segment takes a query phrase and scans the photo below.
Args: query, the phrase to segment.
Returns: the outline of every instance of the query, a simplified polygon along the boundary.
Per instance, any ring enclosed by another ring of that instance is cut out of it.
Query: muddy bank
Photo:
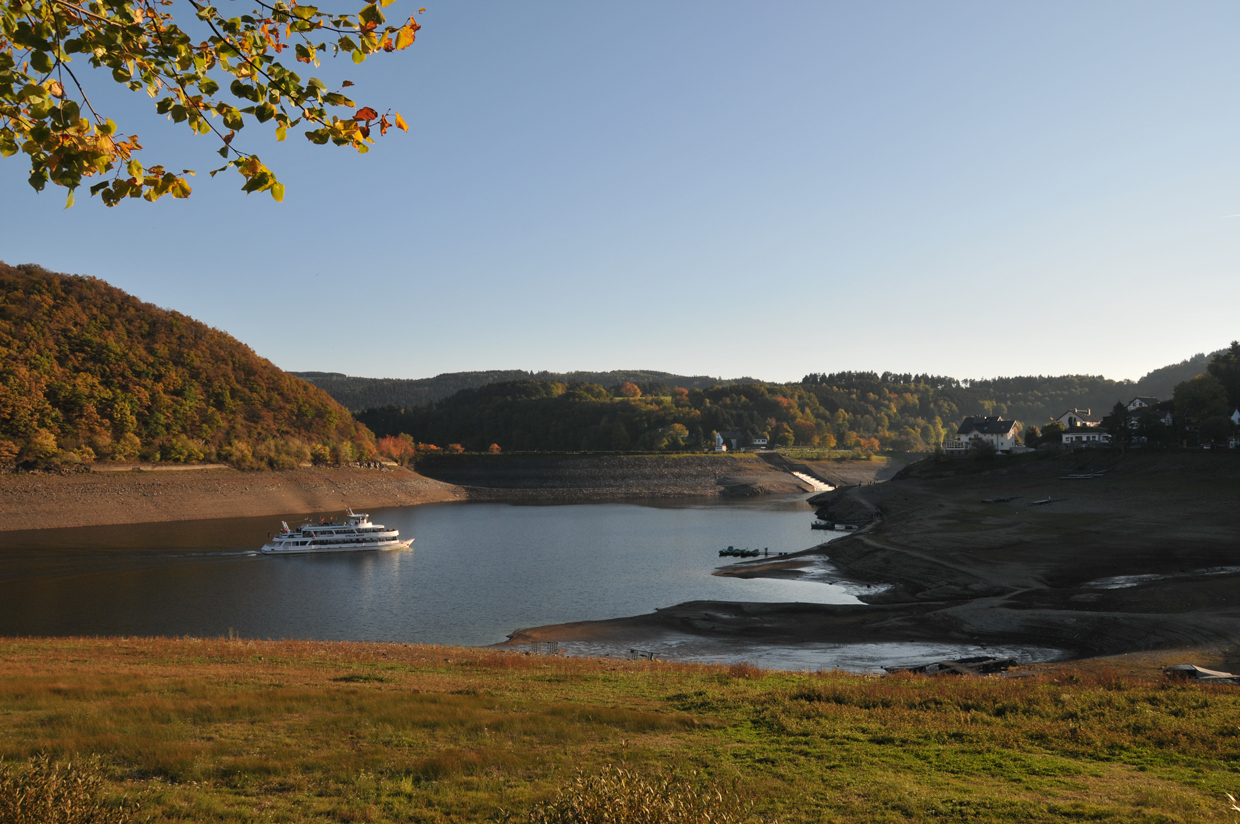
[[[1240,482],[1237,455],[1093,454],[1032,457],[989,464],[923,465],[890,482],[856,487],[834,497],[840,513],[873,512],[877,519],[868,530],[775,562],[750,562],[727,567],[721,575],[796,577],[825,562],[845,578],[873,585],[865,606],[687,603],[644,616],[524,630],[512,637],[542,640],[639,640],[674,633],[763,643],[868,643],[878,641],[926,641],[1037,646],[1081,657],[1188,648],[1220,650],[1214,660],[1230,669],[1240,664]],[[1067,478],[1107,470],[1100,479]]]
[[[222,467],[195,471],[165,472],[136,471],[63,475],[16,473],[0,473],[0,531],[274,515],[289,512],[338,511],[350,506],[361,508],[395,506],[465,499],[463,490],[405,469],[319,468],[280,472],[242,472]]]
[[[464,488],[472,500],[612,500],[628,498],[715,496],[745,497],[768,494],[793,494],[813,491],[802,480],[751,455],[635,456],[619,455],[445,455],[422,459],[417,470],[429,477]]]

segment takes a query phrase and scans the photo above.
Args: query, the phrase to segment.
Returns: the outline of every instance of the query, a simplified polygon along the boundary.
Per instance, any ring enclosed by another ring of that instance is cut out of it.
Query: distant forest
[[[344,462],[373,452],[373,436],[328,394],[284,372],[230,336],[179,313],[158,308],[94,278],[53,274],[33,265],[11,267],[0,263],[0,465],[66,469],[99,459],[189,462],[221,460],[242,467],[291,467],[308,460]]]
[[[1090,408],[1101,415],[1138,394],[1169,398],[1174,385],[1203,372],[1209,357],[1202,355],[1154,372],[1137,382],[1082,376],[1002,378],[974,381],[927,375],[851,372],[807,375],[799,384],[740,383],[702,388],[676,387],[660,381],[641,384],[630,381],[605,387],[596,383],[525,379],[465,389],[434,403],[404,408],[391,405],[360,412],[357,417],[379,436],[405,435],[414,442],[439,445],[456,444],[477,452],[495,446],[502,450],[669,450],[705,448],[713,442],[713,432],[725,433],[746,443],[760,436],[777,445],[874,450],[926,451],[953,434],[965,415],[996,415],[1038,426],[1072,408]]]
[[[1182,362],[1152,371],[1139,381],[1117,381],[1095,376],[1038,376],[965,381],[943,376],[854,372],[808,375],[798,384],[773,384],[750,381],[688,386],[666,373],[601,373],[615,381],[607,387],[595,381],[534,379],[506,380],[464,389],[437,401],[402,407],[393,403],[359,413],[357,418],[380,436],[406,435],[415,442],[438,445],[459,444],[467,449],[542,450],[666,450],[706,448],[718,431],[747,443],[760,436],[777,445],[876,450],[925,451],[953,434],[965,415],[996,415],[1038,426],[1072,408],[1089,408],[1101,415],[1136,395],[1170,398],[1175,385],[1203,373],[1211,356],[1201,353]]]
[[[703,389],[713,386],[757,382],[752,378],[723,379],[706,376],[687,376],[657,371],[623,370],[604,372],[530,372],[522,370],[496,370],[472,372],[444,373],[431,378],[417,379],[364,378],[326,372],[294,372],[290,373],[326,391],[339,402],[354,412],[385,406],[408,407],[425,405],[450,396],[463,389],[477,388],[497,383],[526,380],[547,381],[569,384],[591,383],[607,386],[628,382],[643,385],[664,386],[669,393],[672,387]]]

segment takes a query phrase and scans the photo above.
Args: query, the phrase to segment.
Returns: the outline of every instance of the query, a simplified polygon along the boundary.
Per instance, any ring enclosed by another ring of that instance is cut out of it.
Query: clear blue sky
[[[105,77],[92,81],[157,160],[200,170],[192,199],[106,208],[84,194],[65,212],[62,192],[29,190],[20,157],[0,161],[0,259],[93,276],[229,332],[283,368],[403,378],[474,369],[591,370],[630,368],[793,381],[808,372],[865,369],[982,376],[1079,373],[1128,378],[1240,337],[1240,49],[1240,5],[1141,3],[471,3],[398,0],[389,17],[427,6],[415,47],[356,67],[346,60],[324,65],[321,77],[355,80],[358,103],[401,111],[411,133],[390,133],[364,157],[294,137],[278,145],[257,125],[239,134],[287,183],[285,203],[241,194],[237,175],[205,176],[218,161],[211,140],[183,135]]]

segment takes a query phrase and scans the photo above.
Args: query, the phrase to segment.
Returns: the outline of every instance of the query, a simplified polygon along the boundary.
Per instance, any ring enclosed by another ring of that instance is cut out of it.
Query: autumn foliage
[[[36,266],[10,267],[0,263],[0,466],[70,468],[98,460],[196,462],[221,460],[243,468],[290,468],[306,462],[346,463],[367,458],[374,452],[373,435],[327,394],[278,368],[232,337],[181,314],[147,304],[95,278],[51,274]]]

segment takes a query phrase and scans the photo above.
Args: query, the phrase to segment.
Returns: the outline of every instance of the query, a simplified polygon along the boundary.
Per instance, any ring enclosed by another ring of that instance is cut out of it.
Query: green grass
[[[1223,794],[1240,788],[1240,688],[1187,686],[1093,671],[1016,679],[872,678],[840,674],[766,673],[747,666],[720,667],[532,656],[480,650],[395,645],[207,640],[0,640],[0,757],[13,762],[43,751],[59,758],[102,757],[113,793],[147,793],[146,809],[168,822],[327,821],[482,821],[549,800],[582,770],[590,776],[617,764],[655,781],[670,770],[697,771],[705,782],[737,787],[763,818],[786,822],[903,821],[1228,821]]]

